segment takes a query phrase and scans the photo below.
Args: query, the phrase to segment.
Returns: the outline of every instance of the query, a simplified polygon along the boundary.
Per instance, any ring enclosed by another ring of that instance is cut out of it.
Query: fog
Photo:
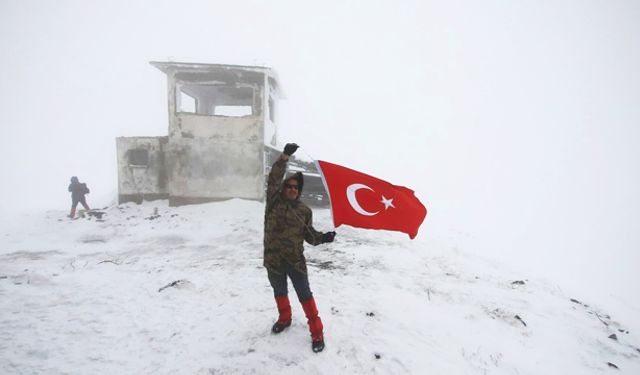
[[[91,187],[90,205],[106,205],[116,200],[117,186],[115,136],[166,136],[168,123],[165,75],[147,63],[152,60],[270,66],[277,70],[287,98],[279,103],[279,142],[295,141],[302,146],[300,153],[346,166],[412,188],[430,211],[418,237],[449,236],[452,247],[498,259],[563,281],[563,287],[578,287],[614,297],[639,310],[640,220],[640,166],[640,4],[636,1],[554,1],[516,2],[506,1],[326,1],[313,5],[292,1],[109,1],[0,1],[0,93],[2,196],[0,208],[5,214],[69,209],[70,199],[66,190],[70,176],[76,175]]]

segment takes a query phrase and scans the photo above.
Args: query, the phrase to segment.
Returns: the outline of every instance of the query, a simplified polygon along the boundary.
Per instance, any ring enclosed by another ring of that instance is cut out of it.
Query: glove
[[[330,231],[332,232],[327,232],[322,234],[322,240],[321,238],[322,243],[328,243],[333,242],[336,235],[336,232],[334,231]]]
[[[284,148],[284,149],[283,153],[288,156],[290,156],[296,152],[296,151],[299,147],[297,144],[293,143],[287,143]]]

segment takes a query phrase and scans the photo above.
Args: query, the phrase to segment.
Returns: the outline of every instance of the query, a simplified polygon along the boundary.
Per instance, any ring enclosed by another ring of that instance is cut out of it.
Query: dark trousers
[[[277,273],[268,269],[268,275],[269,281],[274,291],[274,296],[284,296],[288,294],[287,277],[290,278],[300,302],[309,300],[312,296],[310,288],[307,274],[299,272],[286,262],[282,261]]]
[[[78,203],[82,204],[82,205],[86,210],[90,210],[89,206],[87,205],[85,197],[84,196],[80,198],[72,198],[72,209],[76,209]]]

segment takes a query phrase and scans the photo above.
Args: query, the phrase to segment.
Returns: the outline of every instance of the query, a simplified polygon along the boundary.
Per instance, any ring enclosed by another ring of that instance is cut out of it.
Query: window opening
[[[177,85],[176,98],[176,108],[177,112],[186,113],[194,113],[199,115],[216,116],[239,117],[250,116],[254,115],[254,87],[248,86],[221,85],[216,84],[181,83]]]
[[[178,105],[178,112],[195,113],[196,113],[196,99],[193,97],[187,94],[183,91],[181,89],[180,93],[180,97]]]
[[[252,115],[252,106],[240,106],[224,105],[214,106],[214,115],[219,116],[239,117]]]
[[[149,159],[148,150],[144,149],[133,149],[129,150],[129,165],[136,166],[148,166]]]
[[[275,123],[275,103],[271,95],[270,94],[268,102],[269,110],[269,118],[271,122]]]

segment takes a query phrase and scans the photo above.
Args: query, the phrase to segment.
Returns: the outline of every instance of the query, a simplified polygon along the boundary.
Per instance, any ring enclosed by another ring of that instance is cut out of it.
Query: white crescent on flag
[[[356,196],[356,192],[361,189],[365,189],[369,190],[374,191],[374,190],[364,184],[360,184],[356,183],[357,184],[352,184],[347,187],[346,192],[348,201],[352,208],[358,213],[362,215],[369,216],[374,216],[381,211],[373,212],[368,212],[362,208],[357,200]]]

